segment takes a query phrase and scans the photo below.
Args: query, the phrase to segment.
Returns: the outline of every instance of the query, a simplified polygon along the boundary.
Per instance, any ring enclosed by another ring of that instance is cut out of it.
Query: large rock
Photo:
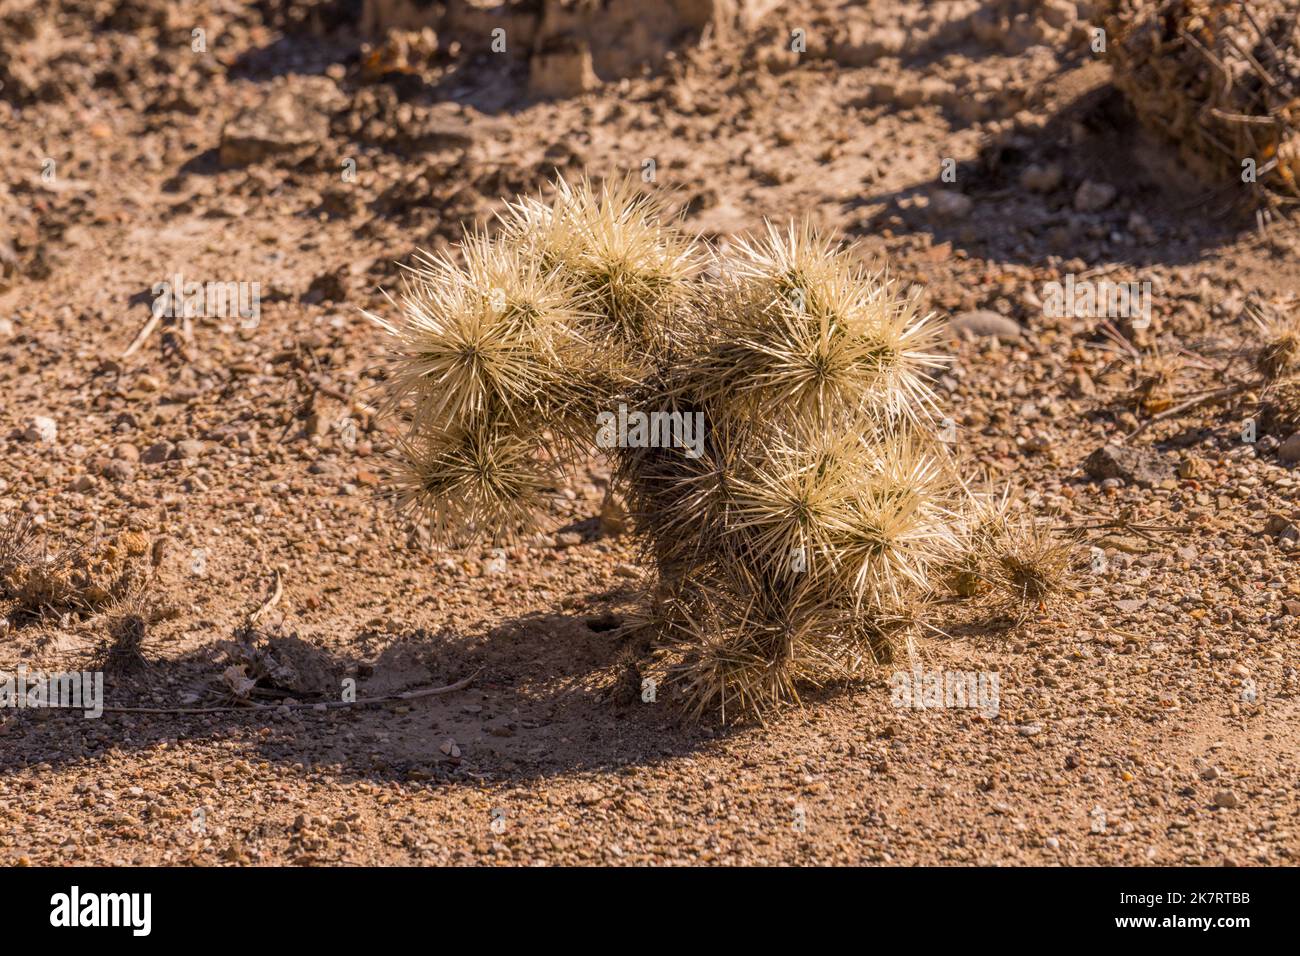
[[[506,55],[530,60],[530,91],[535,95],[567,95],[584,91],[597,82],[631,76],[644,66],[656,67],[677,44],[696,41],[706,29],[723,38],[748,31],[777,4],[777,0],[601,0],[510,0],[492,5],[481,0],[450,0],[445,5],[421,0],[364,0],[361,21],[363,32],[376,35],[390,29],[417,29],[428,27],[471,50],[488,50],[503,30]]]
[[[432,25],[444,5],[436,0],[364,0],[360,22],[360,29],[363,34],[378,35],[390,29],[401,30],[418,30]]]
[[[1278,450],[1279,459],[1285,463],[1291,464],[1296,463],[1300,463],[1300,432],[1296,432],[1282,442]]]
[[[244,166],[278,156],[297,154],[311,149],[323,142],[328,132],[330,112],[339,105],[342,97],[335,83],[326,77],[292,77],[277,80],[258,104],[242,110],[226,123],[222,131],[219,153],[221,164],[228,166]]]
[[[1158,486],[1176,478],[1176,466],[1154,450],[1111,444],[1097,449],[1084,461],[1084,468],[1087,474],[1095,480],[1102,481],[1113,478],[1144,487]]]
[[[0,291],[4,291],[21,277],[44,278],[49,272],[48,251],[40,223],[26,200],[11,197],[0,187]]]
[[[882,57],[897,56],[905,49],[908,37],[907,32],[898,27],[880,26],[861,20],[853,20],[842,25],[836,30],[831,43],[830,52],[833,59],[841,65],[849,67],[860,67],[872,64]]]
[[[557,98],[578,95],[599,86],[599,80],[594,71],[592,51],[587,41],[573,34],[560,34],[549,37],[546,43],[534,51],[529,64],[529,94],[542,98]]]
[[[577,0],[545,0],[534,44],[541,50],[552,37],[570,35],[586,41],[591,49],[594,72],[606,81],[630,75],[644,65],[656,65],[686,36],[695,41],[707,26],[724,36],[745,28],[774,3],[757,0],[612,0],[599,4],[582,3]]]
[[[1018,342],[1022,335],[1022,328],[1015,320],[990,310],[974,310],[960,313],[950,321],[950,326],[954,332],[960,334],[967,333],[977,338],[986,337],[995,337],[1005,342]]]

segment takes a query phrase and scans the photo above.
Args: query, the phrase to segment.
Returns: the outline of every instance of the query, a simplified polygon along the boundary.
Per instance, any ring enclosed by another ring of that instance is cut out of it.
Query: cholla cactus
[[[755,712],[798,698],[798,687],[852,676],[906,644],[941,571],[958,563],[968,499],[948,450],[936,437],[928,372],[941,364],[934,321],[898,283],[857,266],[852,252],[808,226],[774,227],[711,263],[629,179],[603,186],[558,183],[554,200],[524,199],[506,209],[499,237],[470,236],[462,246],[463,263],[424,258],[407,278],[401,321],[379,321],[393,344],[387,409],[406,420],[400,499],[430,515],[441,541],[507,536],[536,527],[547,494],[576,457],[606,449],[655,578],[634,628],[655,638],[693,714]],[[596,422],[621,405],[655,413],[676,430],[658,435],[678,441],[601,442]],[[1035,601],[1040,588],[1012,554],[981,549],[981,573]],[[1041,541],[1009,536],[1030,551]]]
[[[656,352],[674,342],[675,322],[684,315],[683,302],[691,293],[691,282],[703,265],[694,241],[663,224],[664,212],[657,202],[636,191],[633,178],[622,178],[597,188],[585,179],[573,185],[559,179],[553,202],[525,198],[509,206],[503,220],[505,244],[522,251],[543,269],[573,286],[587,307],[589,321],[577,326],[596,353],[629,365],[630,370],[615,364],[614,370],[636,374]]]
[[[710,333],[708,360],[692,370],[704,392],[720,400],[721,410],[761,418],[773,413],[782,419],[826,421],[852,413],[871,412],[885,418],[927,419],[933,402],[922,375],[940,362],[929,350],[935,339],[934,322],[919,316],[917,298],[904,294],[884,274],[867,274],[855,265],[849,252],[805,225],[783,232],[769,225],[766,236],[754,243],[740,242],[734,260],[721,264],[723,279],[705,303]]]
[[[1300,203],[1300,23],[1293,0],[1107,0],[1102,21],[1108,33],[1116,86],[1125,94],[1142,123],[1174,143],[1188,166],[1210,180],[1240,179],[1245,160],[1254,160],[1258,182],[1268,202]]]

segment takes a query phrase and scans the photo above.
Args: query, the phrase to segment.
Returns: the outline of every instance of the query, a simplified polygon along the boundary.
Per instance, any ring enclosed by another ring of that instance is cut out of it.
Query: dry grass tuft
[[[160,622],[174,618],[179,613],[177,608],[163,602],[146,588],[128,597],[110,612],[105,621],[106,640],[102,642],[96,656],[96,668],[112,674],[131,674],[147,668],[149,664],[148,649],[153,638],[152,629]]]
[[[1014,616],[1024,618],[1074,589],[1070,565],[1072,545],[1070,540],[1059,535],[1031,517],[1021,513],[1004,522],[991,553],[990,582],[1001,592]]]
[[[1289,311],[1271,310],[1267,312],[1255,311],[1250,315],[1259,330],[1262,342],[1254,358],[1254,366],[1259,373],[1271,381],[1300,373],[1300,308],[1294,308]]]
[[[1283,439],[1300,431],[1300,374],[1272,382],[1264,392],[1262,398],[1261,426],[1267,431]]]
[[[1032,516],[1007,486],[1000,493],[972,492],[957,535],[956,560],[947,566],[943,576],[948,587],[963,597],[982,595],[1001,603],[1014,617],[1023,618],[1074,589],[1070,565],[1073,548],[1072,539],[1058,534]]]

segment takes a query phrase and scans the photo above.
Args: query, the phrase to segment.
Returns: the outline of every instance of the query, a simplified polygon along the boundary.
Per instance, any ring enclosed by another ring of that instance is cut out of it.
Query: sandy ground
[[[1255,332],[1243,306],[1300,295],[1300,249],[1294,233],[1235,221],[1135,129],[1068,3],[998,26],[1017,4],[785,3],[748,35],[681,47],[663,70],[548,101],[530,97],[525,64],[457,49],[411,50],[408,72],[368,79],[346,11],[319,3],[324,33],[289,22],[279,4],[63,2],[4,5],[0,158],[7,173],[5,277],[0,293],[0,523],[35,520],[50,546],[140,531],[156,560],[143,668],[109,668],[105,696],[117,706],[172,708],[220,704],[227,641],[281,580],[283,595],[257,624],[295,639],[303,681],[353,679],[362,697],[473,680],[456,692],[367,708],[282,708],[192,715],[0,710],[0,861],[24,864],[567,864],[1292,864],[1300,851],[1299,474],[1277,454],[1285,434],[1240,440],[1247,404],[1207,406],[1157,422],[1132,440],[1134,473],[1102,482],[1083,462],[1151,416],[1115,405],[1129,390],[1096,320],[1044,316],[1043,285],[1069,274],[1153,282],[1151,328],[1128,331],[1139,347],[1192,356],[1177,393],[1212,387]],[[918,651],[917,667],[998,675],[999,711],[894,707],[887,670],[852,686],[823,688],[763,724],[683,724],[670,687],[648,702],[618,695],[624,649],[613,630],[641,574],[631,536],[606,534],[597,517],[609,472],[599,460],[559,493],[551,536],[505,551],[436,552],[384,495],[392,433],[369,413],[380,335],[360,311],[391,309],[381,294],[414,248],[440,249],[514,193],[542,189],[551,175],[641,168],[646,158],[690,227],[720,242],[771,219],[806,215],[860,242],[864,260],[883,256],[944,315],[985,308],[1013,322],[1000,336],[953,334],[941,394],[973,465],[1015,485],[1063,527],[1111,517],[1160,528],[1151,542],[1122,525],[1090,532],[1078,544],[1079,595],[1012,627],[948,604]],[[114,621],[110,612],[30,620],[13,613],[0,631],[0,671],[95,668]],[[154,286],[178,273],[195,282],[260,282],[260,318],[166,319],[123,358],[149,318]],[[192,25],[207,27],[206,52],[192,51]],[[793,28],[806,31],[807,52],[788,51]]]

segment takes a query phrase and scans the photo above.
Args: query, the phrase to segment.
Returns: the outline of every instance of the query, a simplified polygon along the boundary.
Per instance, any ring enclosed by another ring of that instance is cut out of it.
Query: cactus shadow
[[[1136,266],[1191,264],[1202,260],[1209,250],[1239,241],[1244,231],[1255,227],[1255,218],[1244,211],[1242,191],[1231,183],[1217,190],[1205,187],[1182,165],[1172,148],[1154,141],[1142,130],[1108,75],[1091,64],[1061,78],[1062,104],[1046,121],[1023,114],[1008,129],[986,138],[975,157],[938,170],[932,179],[905,188],[862,196],[849,202],[845,211],[871,210],[870,219],[856,229],[860,235],[887,226],[899,235],[928,234],[935,246],[948,243],[975,258],[1042,266],[1051,258],[1080,258],[1091,264],[1116,262]],[[1076,194],[1085,181],[1113,191],[1114,198],[1099,209],[1075,208]]]
[[[286,717],[273,709],[202,714],[105,714],[96,720],[68,710],[19,711],[0,735],[0,779],[32,766],[91,768],[109,752],[125,757],[167,741],[199,743],[239,740],[247,757],[285,766],[305,766],[332,778],[479,787],[485,782],[528,783],[575,772],[632,768],[688,755],[748,726],[724,726],[715,719],[687,723],[670,687],[643,694],[640,679],[626,692],[628,668],[637,651],[618,624],[633,592],[618,589],[587,597],[580,611],[515,616],[490,628],[461,633],[418,629],[386,637],[386,647],[376,656],[335,650],[294,638],[295,667],[304,674],[353,674],[357,698],[380,697],[472,679],[465,688],[437,696],[320,711],[304,706]],[[151,707],[203,707],[217,702],[222,670],[229,662],[215,643],[180,656],[154,662],[132,674],[106,674],[104,696],[109,705]],[[253,700],[275,706],[287,698],[304,702],[338,700],[341,694],[259,689]],[[361,651],[374,635],[362,632],[352,642]]]
[[[439,52],[444,67],[456,64],[428,82],[418,72],[401,65],[366,79],[353,75],[339,84],[349,94],[362,85],[390,86],[399,100],[419,106],[450,100],[488,115],[508,115],[521,111],[529,102],[526,65],[516,56],[504,57],[488,52],[485,41],[494,26],[501,26],[526,46],[535,28],[537,11],[504,3],[484,9],[459,8],[462,16],[471,16],[472,24],[453,29],[449,35],[459,42],[468,40],[473,48],[455,55]],[[385,34],[366,19],[361,0],[333,0],[311,7],[304,18],[284,25],[284,32],[269,42],[243,51],[230,66],[231,77],[261,82],[296,75],[322,75],[336,63],[351,68],[360,63],[362,42],[382,43]],[[432,28],[442,34],[447,10],[425,0],[414,0],[406,24],[392,23],[407,29]]]

